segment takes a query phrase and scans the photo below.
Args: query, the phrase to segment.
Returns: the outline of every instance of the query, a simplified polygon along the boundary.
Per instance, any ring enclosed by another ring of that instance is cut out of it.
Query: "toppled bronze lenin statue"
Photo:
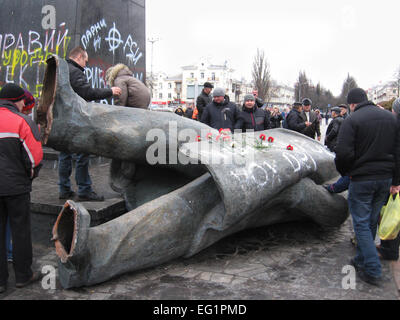
[[[42,128],[42,139],[47,146],[63,151],[95,154],[113,159],[110,174],[111,185],[124,195],[129,212],[107,223],[94,227],[90,227],[90,215],[82,204],[67,200],[52,230],[59,261],[60,282],[64,288],[94,285],[126,272],[155,266],[179,257],[189,257],[227,236],[241,230],[283,222],[310,219],[322,226],[339,226],[348,218],[347,203],[342,196],[329,194],[321,185],[337,175],[334,163],[334,155],[318,142],[297,133],[283,129],[275,129],[263,132],[272,142],[263,141],[249,133],[236,135],[233,142],[231,137],[220,137],[216,131],[196,121],[180,117],[174,114],[85,102],[70,88],[67,62],[53,55],[47,62],[42,96],[36,117]],[[179,159],[174,163],[152,163],[149,159],[149,150],[154,159]],[[165,137],[165,149],[153,147]],[[156,130],[158,140],[148,136],[151,130]],[[188,129],[186,134],[179,134]]]

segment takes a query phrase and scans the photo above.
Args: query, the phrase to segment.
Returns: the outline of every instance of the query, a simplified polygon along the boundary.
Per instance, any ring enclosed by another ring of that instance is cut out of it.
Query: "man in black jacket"
[[[221,88],[216,88],[213,93],[214,98],[212,102],[206,106],[202,115],[201,122],[206,124],[213,128],[218,130],[223,129],[230,129],[233,134],[236,121],[237,116],[237,112],[236,105],[232,103],[225,100],[225,90]]]
[[[289,113],[286,118],[286,124],[288,129],[291,130],[301,133],[309,126],[312,124],[309,122],[305,122],[301,115],[302,110],[303,106],[302,103],[296,102],[292,105],[292,109]]]
[[[235,125],[235,129],[239,129],[244,132],[248,130],[258,131],[262,131],[270,129],[270,121],[268,116],[266,112],[260,108],[256,106],[256,98],[252,95],[246,95],[244,98],[243,112],[242,110],[238,115]]]
[[[337,143],[337,140],[339,132],[341,125],[344,120],[341,116],[341,110],[339,107],[335,107],[331,109],[332,118],[333,118],[326,131],[325,142],[325,144],[331,152],[335,152]]]
[[[198,112],[197,118],[200,122],[205,108],[208,104],[212,102],[211,92],[214,87],[211,83],[205,81],[204,86],[204,87],[201,93],[197,98],[196,103],[196,105]]]
[[[319,142],[321,140],[320,123],[316,113],[315,112],[311,110],[312,101],[310,99],[306,98],[302,100],[303,109],[301,115],[301,116],[306,124],[306,122],[311,123],[311,124],[304,129],[302,133],[311,138],[315,139],[316,134]]]
[[[71,50],[68,61],[67,59],[69,69],[70,81],[71,86],[78,95],[87,101],[100,100],[110,98],[114,95],[119,96],[121,93],[121,89],[117,87],[100,89],[99,87],[95,89],[91,87],[84,72],[84,69],[88,60],[88,54],[83,48],[78,47]],[[91,188],[92,182],[89,173],[89,155],[83,154],[76,154],[76,170],[75,179],[78,186],[78,199],[82,201],[103,201],[104,197],[96,194]],[[60,152],[59,157],[59,199],[71,199],[76,193],[71,190],[70,176],[72,172],[72,154]]]
[[[379,285],[382,273],[381,266],[374,241],[377,229],[377,224],[382,206],[386,203],[392,180],[393,171],[395,167],[395,137],[397,133],[396,120],[392,114],[379,108],[368,100],[365,90],[358,88],[350,90],[347,99],[352,114],[343,121],[339,134],[335,161],[338,172],[343,176],[349,175],[351,179],[348,198],[349,209],[353,220],[353,225],[357,241],[356,256],[350,261],[355,267],[361,279],[373,285]]]

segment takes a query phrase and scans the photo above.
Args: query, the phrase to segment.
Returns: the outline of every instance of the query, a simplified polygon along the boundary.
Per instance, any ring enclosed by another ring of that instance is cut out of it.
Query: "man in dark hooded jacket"
[[[244,99],[243,111],[238,114],[237,120],[235,125],[235,129],[239,129],[244,132],[248,130],[258,131],[262,131],[270,129],[270,121],[268,116],[266,112],[260,108],[256,106],[256,98],[252,95],[246,95]]]
[[[216,88],[213,93],[214,98],[212,102],[206,106],[204,110],[201,118],[201,122],[206,124],[213,128],[218,130],[223,129],[230,129],[233,134],[237,116],[237,112],[236,105],[230,102],[226,101],[225,96],[225,90],[221,88]]]
[[[341,110],[339,107],[335,107],[331,109],[333,121],[332,120],[327,129],[325,139],[325,144],[331,152],[335,152],[337,143],[337,139],[341,125],[344,119],[341,116]]]

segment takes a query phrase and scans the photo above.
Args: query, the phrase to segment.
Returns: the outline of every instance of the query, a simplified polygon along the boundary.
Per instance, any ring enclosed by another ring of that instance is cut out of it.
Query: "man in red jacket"
[[[6,223],[8,217],[11,227],[13,250],[13,259],[16,282],[16,287],[21,288],[40,279],[40,272],[32,272],[32,249],[30,215],[30,193],[32,189],[32,181],[38,174],[43,156],[42,146],[40,141],[39,130],[37,126],[30,117],[22,113],[25,103],[25,91],[15,84],[6,84],[0,92],[0,294],[6,290],[8,275],[8,271],[5,240]]]

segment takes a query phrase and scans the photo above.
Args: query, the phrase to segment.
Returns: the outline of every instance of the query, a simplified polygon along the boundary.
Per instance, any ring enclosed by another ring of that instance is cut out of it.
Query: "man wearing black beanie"
[[[374,285],[380,285],[382,275],[381,266],[374,240],[376,234],[378,221],[381,209],[386,202],[392,181],[393,170],[395,166],[394,156],[396,129],[396,120],[392,114],[379,108],[367,99],[366,92],[358,87],[349,91],[347,102],[351,111],[351,115],[343,121],[339,134],[336,150],[336,157],[335,161],[338,172],[343,176],[350,176],[348,202],[357,242],[356,256],[350,261],[357,271],[358,275],[362,280]]]
[[[30,193],[32,189],[32,180],[37,176],[41,166],[43,155],[38,126],[34,123],[30,117],[22,113],[25,103],[25,91],[17,85],[9,83],[0,90],[0,208],[0,293],[5,292],[7,287],[8,273],[5,239],[6,223],[9,218],[11,229],[13,252],[13,265],[17,288],[22,288],[40,279],[42,273],[31,270],[33,256],[31,234],[30,209]]]

